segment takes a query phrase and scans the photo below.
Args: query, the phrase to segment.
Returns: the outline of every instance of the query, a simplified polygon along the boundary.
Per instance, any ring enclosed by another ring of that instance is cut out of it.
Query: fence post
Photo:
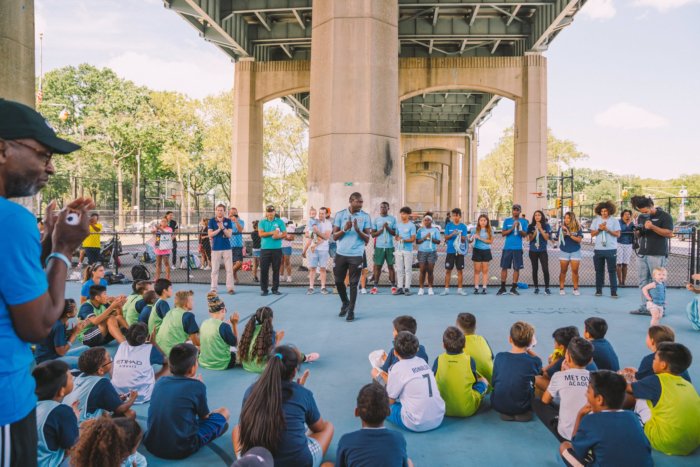
[[[187,233],[187,255],[186,259],[187,269],[187,282],[189,285],[190,281],[191,272],[190,255],[190,233]]]
[[[119,254],[119,237],[118,232],[115,231],[114,236],[114,245],[112,253],[114,261],[115,267],[115,274],[119,274],[119,263],[120,259]]]
[[[695,273],[697,266],[697,260],[700,255],[698,253],[698,239],[700,231],[695,228],[692,228],[691,233],[691,246],[690,250],[689,273],[688,282],[694,283],[691,276]]]

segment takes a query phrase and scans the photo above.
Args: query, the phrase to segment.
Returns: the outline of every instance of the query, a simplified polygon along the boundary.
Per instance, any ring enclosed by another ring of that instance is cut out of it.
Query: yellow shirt
[[[493,353],[488,343],[482,336],[473,334],[471,335],[465,335],[465,344],[464,351],[474,359],[476,363],[477,372],[488,380],[489,384],[491,384],[493,369]]]
[[[97,223],[95,224],[90,224],[89,227],[90,235],[87,236],[83,242],[82,245],[83,248],[101,248],[100,239],[100,233],[102,230],[102,224]]]

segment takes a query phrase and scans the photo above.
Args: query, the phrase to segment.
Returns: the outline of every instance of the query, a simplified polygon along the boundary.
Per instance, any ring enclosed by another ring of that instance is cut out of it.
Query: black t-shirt
[[[644,229],[645,234],[639,237],[639,242],[640,246],[639,251],[639,255],[660,256],[668,256],[668,239],[649,229]],[[652,215],[640,215],[638,219],[638,225],[642,226],[647,220],[651,220],[652,224],[659,228],[673,230],[673,219],[671,215],[659,208],[656,208],[656,212]]]
[[[174,235],[175,234],[178,232],[176,232],[179,227],[177,221],[174,220],[174,219],[169,221],[169,226],[172,230]],[[176,241],[175,237],[173,237],[173,243],[177,242]]]

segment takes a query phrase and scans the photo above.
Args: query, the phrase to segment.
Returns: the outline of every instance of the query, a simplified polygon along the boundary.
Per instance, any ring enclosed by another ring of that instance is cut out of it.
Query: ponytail
[[[273,314],[273,310],[269,307],[264,306],[257,309],[254,315],[248,322],[241,337],[238,348],[239,360],[242,361],[254,360],[258,362],[267,357],[273,345],[272,341],[274,332],[272,324]],[[257,325],[263,325],[251,350],[252,340]]]
[[[92,278],[93,269],[94,267],[97,263],[96,263],[92,265],[88,265],[84,272],[83,282],[86,282]]]

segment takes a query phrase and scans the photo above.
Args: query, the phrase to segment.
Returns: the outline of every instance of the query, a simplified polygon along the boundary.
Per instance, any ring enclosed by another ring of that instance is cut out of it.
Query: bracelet
[[[61,260],[65,264],[67,269],[71,269],[71,262],[66,255],[63,254],[58,252],[53,252],[55,253],[52,253],[46,258],[45,263],[45,267],[48,267],[48,264],[51,259],[57,259]]]

